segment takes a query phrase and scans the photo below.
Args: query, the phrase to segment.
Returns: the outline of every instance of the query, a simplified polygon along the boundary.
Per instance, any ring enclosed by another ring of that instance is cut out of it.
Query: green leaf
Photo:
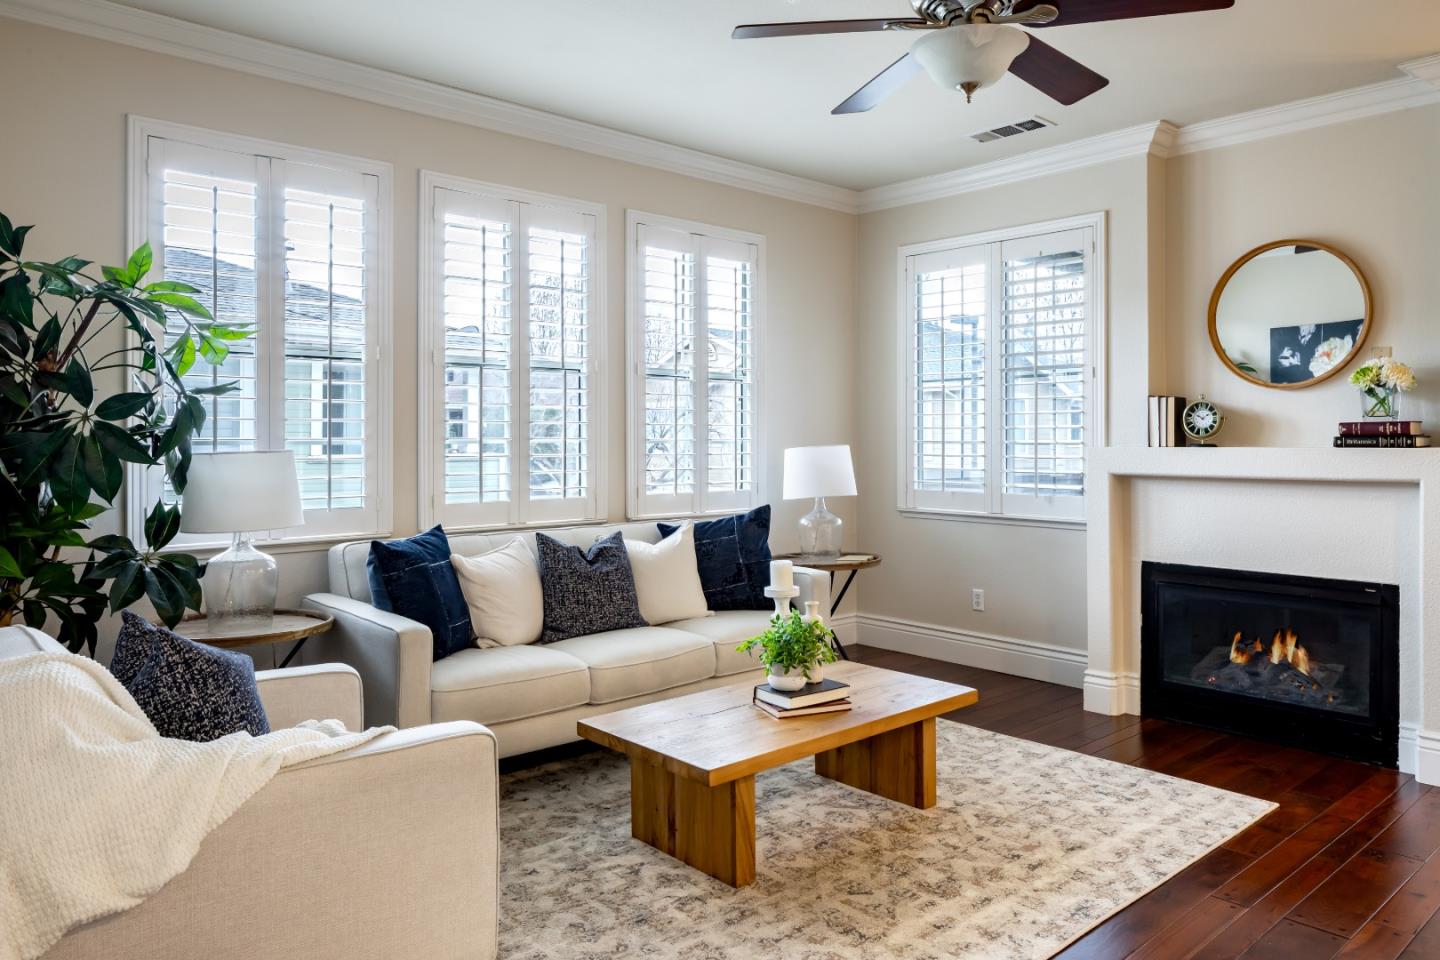
[[[145,594],[146,586],[143,574],[144,566],[137,559],[128,559],[114,575],[110,588],[109,607],[112,613],[128,607],[140,599]]]
[[[15,485],[23,486],[31,482],[34,476],[41,472],[55,453],[60,449],[72,432],[68,427],[51,431],[30,431],[0,435],[0,459],[17,467],[13,472]]]
[[[238,391],[239,387],[238,382],[234,381],[228,381],[226,382],[192,389],[188,392],[193,396],[219,396]]]
[[[0,544],[0,577],[23,579],[25,575],[13,555],[4,546]]]
[[[248,339],[254,335],[255,331],[254,326],[229,326],[216,323],[204,326],[205,332],[219,339],[230,341],[239,341]]]
[[[170,507],[158,500],[145,522],[144,529],[147,545],[153,551],[158,551],[171,541],[179,531],[180,511],[179,507]]]
[[[145,286],[142,291],[147,294],[164,293],[198,294],[203,292],[200,288],[179,281],[161,280]]]
[[[208,309],[192,297],[184,294],[162,292],[148,295],[150,300],[176,309],[186,314],[208,320],[212,318]]]
[[[143,572],[145,591],[165,625],[170,628],[176,625],[183,616],[187,599],[187,592],[172,575],[161,569],[146,567]]]
[[[128,392],[111,396],[102,401],[95,409],[95,414],[102,419],[116,421],[125,419],[138,413],[149,405],[154,398],[150,392]]]
[[[28,276],[23,272],[17,272],[0,281],[0,315],[24,328],[34,329],[31,313],[32,298],[28,287]]]
[[[92,380],[89,370],[77,359],[72,359],[65,373],[65,381],[67,385],[67,391],[78,403],[88,408],[92,401],[94,393]]]
[[[88,504],[91,489],[86,474],[82,450],[84,438],[70,434],[66,439],[57,456],[50,462],[48,476],[51,492],[60,507],[70,512]]]
[[[129,286],[128,275],[124,270],[111,266],[101,266],[102,274],[106,280],[125,286]]]
[[[229,353],[229,347],[212,336],[202,332],[200,336],[200,351],[202,358],[213,366],[222,365]]]
[[[2,213],[0,213],[0,252],[18,254],[18,251],[14,250],[14,242],[12,222]]]
[[[128,261],[125,269],[127,278],[130,286],[138,286],[142,280],[151,268],[153,261],[153,254],[149,243],[145,242],[133,252]]]
[[[58,317],[52,315],[48,321],[42,325],[36,338],[34,346],[34,356],[38,358],[45,357],[56,352],[62,333],[62,325]]]
[[[196,357],[196,346],[191,336],[188,332],[165,352],[173,367],[177,379],[181,378],[193,367]]]
[[[158,462],[140,442],[128,431],[104,421],[95,421],[92,426],[94,434],[104,449],[112,455],[127,462],[149,465],[154,465]]]
[[[98,438],[93,435],[83,438],[81,450],[86,477],[94,491],[108,503],[113,501],[123,481],[123,470],[122,463],[117,457],[107,454]]]

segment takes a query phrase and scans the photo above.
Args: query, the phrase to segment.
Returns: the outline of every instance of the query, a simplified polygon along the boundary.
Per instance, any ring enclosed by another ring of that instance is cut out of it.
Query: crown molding
[[[1400,64],[1400,69],[1414,79],[1432,85],[1435,89],[1440,90],[1440,54],[1430,56]]]
[[[1440,56],[1401,65],[1408,77],[1301,100],[1181,127],[1171,155],[1180,155],[1231,146],[1402,110],[1440,103]],[[1411,66],[1421,71],[1431,71],[1430,79],[1422,79],[1420,73],[1411,73]]]
[[[240,35],[101,0],[0,0],[1,16],[295,84],[374,103],[812,205],[850,213],[857,212],[856,191],[776,171],[395,73]]]
[[[859,211],[865,213],[934,200],[1065,172],[1129,157],[1142,156],[1153,153],[1164,156],[1178,131],[1174,124],[1162,120],[961,169],[901,182],[860,192]]]

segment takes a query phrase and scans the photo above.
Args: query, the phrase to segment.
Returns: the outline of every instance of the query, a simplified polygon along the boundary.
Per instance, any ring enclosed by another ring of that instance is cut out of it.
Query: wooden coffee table
[[[812,755],[817,774],[923,810],[936,804],[935,717],[977,703],[978,693],[972,688],[846,661],[826,666],[826,676],[851,684],[852,711],[781,720],[772,719],[751,705],[753,682],[741,683],[593,717],[578,723],[579,736],[628,755],[631,769],[632,836],[732,886],[741,887],[755,881],[755,774]]]

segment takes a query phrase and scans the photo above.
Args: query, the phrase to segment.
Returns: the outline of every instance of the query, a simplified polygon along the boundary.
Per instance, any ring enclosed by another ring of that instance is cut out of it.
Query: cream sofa
[[[486,725],[498,738],[500,756],[507,757],[576,740],[576,721],[593,715],[713,687],[757,679],[761,670],[752,655],[736,653],[735,645],[766,628],[771,611],[722,611],[707,617],[572,638],[551,644],[467,649],[433,663],[430,630],[419,623],[371,606],[366,571],[369,540],[340,544],[329,549],[330,593],[307,596],[304,606],[335,616],[335,628],[311,641],[304,651],[307,658],[351,664],[364,679],[367,723],[406,727],[465,719]],[[545,529],[547,535],[584,548],[619,529],[629,539],[658,542],[658,527],[652,522]],[[829,610],[829,575],[807,568],[796,568],[797,604],[813,599]],[[450,539],[453,552],[470,557],[503,546],[516,532],[453,535]],[[534,532],[521,533],[534,554]]]
[[[423,957],[432,960],[485,960],[496,955],[498,887],[498,801],[496,741],[489,731],[473,723],[457,722],[394,732],[352,750],[283,769],[205,840],[188,869],[134,909],[75,928],[44,954],[43,960],[162,960],[284,958],[351,960]],[[257,682],[270,724],[278,730],[311,718],[337,718],[353,729],[363,728],[360,676],[348,666],[329,664],[256,672]],[[64,649],[47,635],[25,627],[0,628],[0,659]],[[436,891],[463,892],[463,909],[457,909],[456,898]]]

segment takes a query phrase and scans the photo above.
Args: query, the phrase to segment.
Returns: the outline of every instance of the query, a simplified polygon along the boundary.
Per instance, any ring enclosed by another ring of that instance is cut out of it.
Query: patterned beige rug
[[[762,774],[757,780],[757,883],[737,891],[629,837],[629,772],[624,757],[603,751],[507,776],[503,781],[500,956],[506,960],[589,960],[593,958],[840,960],[963,958],[1034,960],[1045,958],[1265,815],[1276,805],[1136,768],[940,720],[938,727],[938,806],[921,812],[815,776],[809,760]]]

